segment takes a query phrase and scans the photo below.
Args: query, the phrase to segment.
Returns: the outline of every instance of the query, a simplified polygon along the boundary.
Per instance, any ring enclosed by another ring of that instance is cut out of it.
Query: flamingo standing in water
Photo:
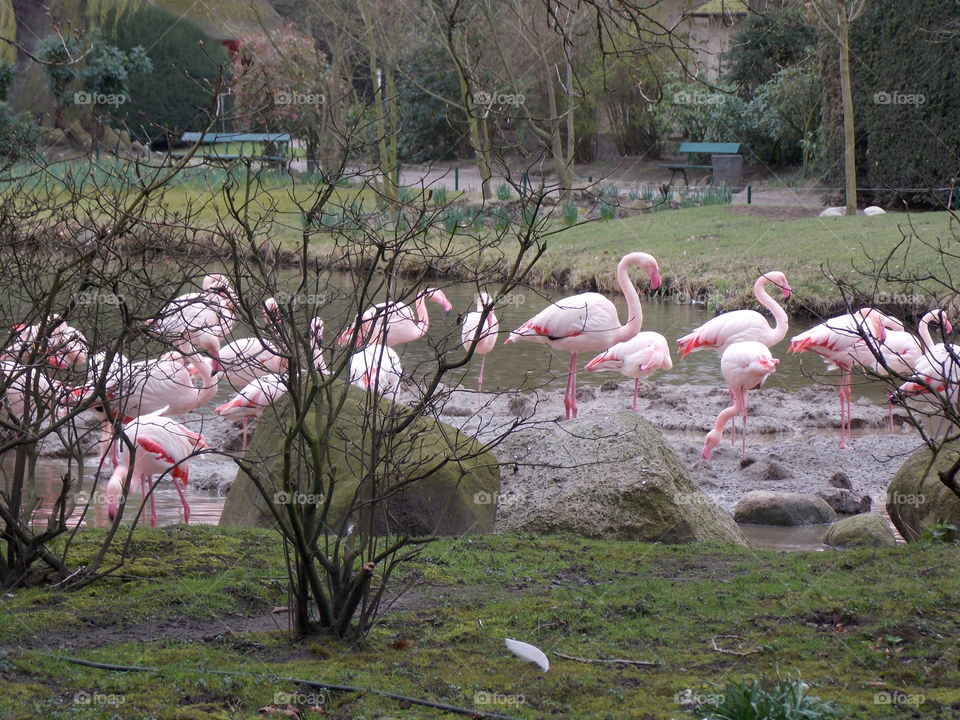
[[[864,308],[856,312],[834,317],[792,338],[788,352],[798,353],[808,350],[822,357],[828,370],[839,369],[841,374],[838,392],[841,406],[841,424],[840,449],[849,449],[847,442],[850,432],[850,377],[855,361],[855,346],[867,339],[877,347],[881,346],[886,338],[885,316],[872,308]]]
[[[584,368],[588,371],[616,370],[627,377],[635,378],[632,410],[636,412],[638,408],[638,395],[639,379],[660,370],[671,370],[673,365],[668,342],[661,334],[650,331],[642,331],[631,339],[613,346],[591,360]]]
[[[761,386],[768,376],[774,372],[779,363],[778,359],[773,358],[769,349],[764,343],[753,341],[742,341],[728,345],[721,357],[721,371],[728,383],[733,404],[722,411],[719,415],[712,430],[707,434],[702,454],[704,459],[709,460],[713,449],[720,443],[724,427],[729,420],[739,415],[743,417],[742,452],[745,451],[747,413],[747,391]]]
[[[642,252],[634,252],[624,256],[617,265],[617,279],[627,302],[628,322],[621,326],[616,306],[605,296],[592,292],[582,293],[555,302],[512,332],[504,342],[508,344],[524,340],[546,344],[554,348],[571,352],[564,402],[566,419],[576,418],[578,413],[576,390],[577,353],[603,351],[636,335],[642,327],[642,310],[639,296],[629,276],[628,269],[630,265],[639,265],[649,274],[651,290],[660,287],[661,280],[657,262],[653,256]]]
[[[367,309],[361,316],[359,329],[353,324],[346,328],[337,340],[339,346],[347,345],[353,338],[353,346],[358,348],[365,344],[380,344],[390,347],[417,340],[425,335],[429,327],[429,318],[426,306],[426,299],[438,304],[448,313],[453,307],[441,289],[428,288],[417,295],[415,303],[416,317],[409,306],[402,302],[379,303]]]
[[[499,329],[498,321],[493,309],[493,301],[486,292],[480,292],[477,298],[476,310],[468,313],[464,316],[461,333],[463,347],[468,353],[473,347],[473,352],[481,357],[477,386],[478,393],[482,391],[485,361],[486,356],[495,346]],[[490,310],[484,319],[483,315],[485,309]]]
[[[770,348],[784,339],[789,327],[788,317],[784,309],[766,292],[766,284],[773,283],[780,289],[784,299],[789,298],[792,291],[783,272],[771,271],[760,276],[754,284],[754,294],[761,304],[770,310],[775,320],[775,326],[771,328],[764,315],[752,310],[737,310],[724,313],[710,320],[690,333],[677,340],[678,350],[681,354],[681,359],[690,353],[706,348],[711,348],[722,354],[729,345],[743,341],[757,341]]]
[[[183,425],[163,415],[163,409],[134,419],[123,426],[123,441],[119,442],[118,462],[108,482],[106,492],[109,518],[115,518],[120,500],[129,488],[129,481],[134,477],[140,478],[142,498],[150,497],[150,527],[156,526],[156,512],[153,494],[149,490],[149,480],[153,475],[170,471],[172,480],[182,502],[184,523],[189,524],[190,509],[183,490],[188,486],[188,459],[198,451],[209,449],[202,435],[191,431]]]

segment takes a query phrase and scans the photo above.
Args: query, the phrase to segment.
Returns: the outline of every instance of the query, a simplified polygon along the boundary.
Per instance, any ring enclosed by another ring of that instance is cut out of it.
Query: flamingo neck
[[[201,379],[201,384],[197,391],[197,403],[196,407],[203,405],[214,397],[217,391],[218,383],[212,379],[212,374],[210,368],[205,360],[194,356],[190,356],[190,361]]]
[[[928,350],[933,347],[935,343],[932,337],[928,324],[936,318],[938,314],[933,311],[929,311],[922,317],[918,327],[918,332],[924,345],[924,349]]]
[[[754,286],[754,293],[760,304],[770,310],[775,320],[775,326],[771,330],[773,342],[771,345],[779,343],[785,336],[789,327],[789,320],[786,312],[769,294],[766,290],[767,283],[771,282],[766,276],[761,276],[756,282]]]
[[[628,268],[634,264],[642,264],[640,261],[628,255],[619,262],[617,268],[617,279],[627,303],[627,322],[618,329],[614,334],[613,344],[624,341],[633,337],[639,332],[642,326],[643,318],[640,298],[635,286],[630,278]]]
[[[415,306],[417,317],[417,324],[424,334],[428,331],[429,325],[429,320],[428,311],[426,305],[426,298],[425,294],[420,294],[416,300]]]

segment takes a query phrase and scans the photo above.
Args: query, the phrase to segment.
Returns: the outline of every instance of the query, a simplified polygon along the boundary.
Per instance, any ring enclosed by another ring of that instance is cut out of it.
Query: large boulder
[[[824,543],[836,548],[861,547],[875,547],[892,546],[896,544],[895,537],[887,524],[881,516],[871,513],[864,513],[843,519],[832,525],[828,530],[824,538]]]
[[[891,520],[905,540],[914,541],[919,539],[926,528],[939,523],[948,523],[960,528],[960,499],[940,481],[938,473],[956,461],[960,448],[960,441],[955,441],[944,446],[933,466],[928,469],[931,459],[931,450],[924,445],[908,458],[894,476],[887,490],[886,508]]]
[[[540,534],[569,534],[582,537],[627,539],[671,543],[711,541],[744,545],[748,542],[731,517],[698,488],[659,430],[633,412],[620,412],[570,420],[516,432],[497,449],[503,466],[496,530]]]
[[[374,513],[375,531],[415,535],[479,533],[493,531],[495,503],[483,498],[495,498],[500,487],[497,460],[490,452],[480,453],[475,441],[443,423],[422,417],[390,441],[392,447],[380,444],[381,459],[375,475],[382,493],[384,487],[395,489]],[[328,437],[328,459],[324,469],[324,490],[329,490],[330,477],[335,479],[326,523],[333,533],[338,531],[356,500],[373,485],[360,479],[369,475],[372,442],[370,424],[372,406],[365,392],[351,387]],[[254,464],[250,467],[274,503],[299,502],[324,502],[325,496],[313,497],[301,482],[301,494],[285,492],[281,483],[283,427],[289,427],[292,410],[286,398],[261,416],[245,457]],[[239,469],[224,505],[219,524],[229,526],[274,526],[275,520],[269,504],[246,471]],[[325,407],[307,412],[306,425],[319,433],[325,432]],[[381,400],[377,414],[380,423],[386,415],[408,412],[404,407]],[[311,465],[293,458],[292,465],[307,478],[311,475]],[[398,484],[412,480],[401,489]]]
[[[792,526],[831,523],[837,520],[836,512],[822,499],[810,494],[759,490],[746,493],[737,503],[734,510],[734,518],[738,523],[781,526]]]

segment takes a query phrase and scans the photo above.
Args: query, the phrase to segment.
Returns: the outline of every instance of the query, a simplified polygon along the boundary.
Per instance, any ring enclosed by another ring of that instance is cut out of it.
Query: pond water
[[[487,357],[484,388],[490,391],[523,388],[563,388],[569,355],[532,342],[504,346],[501,342]],[[430,318],[429,341],[421,340],[399,348],[405,372],[426,373],[434,356],[430,344],[459,343],[457,315],[474,308],[476,287],[464,285],[443,286],[454,310],[445,315],[438,305],[427,302]],[[714,316],[702,306],[643,300],[644,329],[660,332],[674,345],[675,340]],[[768,379],[767,385],[793,391],[817,381],[836,383],[836,373],[825,374],[822,360],[808,353],[800,356],[786,354],[786,341],[773,350],[781,362],[776,372]],[[681,385],[687,383],[725,386],[715,351],[701,351],[681,360],[674,355],[674,370],[652,376],[656,382]],[[540,293],[530,290],[517,290],[508,297],[509,302],[497,309],[502,337],[546,306],[549,300],[564,297],[567,293]],[[758,546],[783,549],[821,549],[822,532],[811,530],[763,530],[750,530],[751,537]],[[191,523],[217,523],[224,499],[215,492],[189,489],[187,495],[192,507]],[[155,492],[159,525],[181,522],[180,499],[169,481],[164,481]],[[39,469],[38,489],[44,498],[54,497],[67,464],[62,459],[42,458]],[[337,333],[349,320],[346,300],[333,301],[318,310],[326,325],[325,345],[332,346]],[[190,474],[195,478],[215,468],[221,473],[232,472],[232,461],[208,455],[191,461]],[[882,403],[885,392],[881,383],[862,379],[854,382],[854,398],[864,396]],[[476,359],[470,367],[450,374],[447,382],[475,386],[478,364]],[[103,526],[109,523],[104,503],[93,503],[83,521],[86,525]],[[615,373],[578,373],[578,384],[598,385],[609,379],[623,379]],[[232,395],[232,390],[224,384],[204,413],[206,421],[221,423],[211,409]],[[89,492],[97,465],[96,457],[87,458],[85,490]],[[793,323],[788,338],[816,323],[807,319]],[[622,297],[613,297],[622,319],[626,318],[626,306]],[[346,288],[350,281],[346,275],[336,278],[337,283]],[[238,326],[234,338],[248,334]],[[580,369],[591,358],[580,356]],[[38,512],[38,520],[43,517],[46,501]],[[133,501],[139,506],[139,493],[133,493]]]

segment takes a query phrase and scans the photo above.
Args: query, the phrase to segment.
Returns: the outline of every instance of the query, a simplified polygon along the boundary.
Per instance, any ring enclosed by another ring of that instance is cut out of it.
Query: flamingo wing
[[[691,352],[706,348],[721,349],[736,342],[747,341],[762,341],[765,335],[769,335],[771,330],[769,323],[760,313],[752,310],[736,310],[717,316],[688,334],[677,340],[678,350],[683,358]]]
[[[561,343],[557,346],[562,348],[562,341],[574,338],[586,338],[620,329],[620,323],[616,308],[609,299],[597,293],[582,293],[553,303],[513,331],[507,339],[507,343],[515,342],[521,339],[544,343]]]

